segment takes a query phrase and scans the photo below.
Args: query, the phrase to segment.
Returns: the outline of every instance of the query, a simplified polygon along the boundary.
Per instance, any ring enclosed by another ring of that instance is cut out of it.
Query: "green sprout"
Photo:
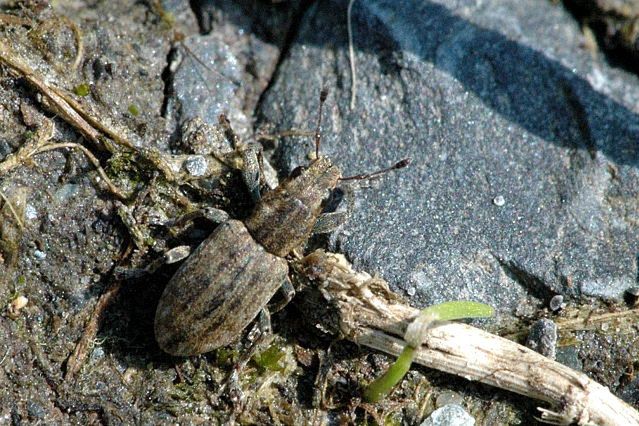
[[[139,108],[134,104],[130,104],[128,108],[128,112],[132,115],[134,116],[138,116],[140,112]]]
[[[364,398],[367,402],[374,403],[379,401],[390,392],[395,385],[405,376],[415,358],[417,350],[422,344],[429,329],[434,321],[448,321],[469,318],[484,318],[491,317],[494,312],[492,307],[483,303],[468,301],[450,301],[428,307],[422,310],[417,318],[408,325],[404,338],[406,345],[396,360],[383,375],[368,385],[364,392]]]
[[[273,345],[269,347],[269,348],[253,357],[252,359],[258,367],[262,370],[281,372],[285,370],[285,366],[281,362],[285,354],[283,350],[277,345]]]
[[[89,85],[85,83],[81,83],[74,88],[74,93],[78,96],[84,97],[90,94],[90,89]]]

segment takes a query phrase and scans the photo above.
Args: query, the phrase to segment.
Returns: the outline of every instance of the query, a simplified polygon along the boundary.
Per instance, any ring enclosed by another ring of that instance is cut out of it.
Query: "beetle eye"
[[[290,178],[294,178],[300,176],[306,169],[307,168],[303,166],[299,166],[294,169],[293,170],[290,175]]]

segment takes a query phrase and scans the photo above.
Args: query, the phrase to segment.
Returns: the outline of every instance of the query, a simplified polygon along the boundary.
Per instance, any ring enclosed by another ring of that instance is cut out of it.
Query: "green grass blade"
[[[437,320],[444,321],[448,321],[469,318],[482,318],[491,317],[494,313],[494,309],[490,306],[482,303],[470,301],[450,301],[430,306],[422,310],[420,315],[433,315]]]
[[[365,401],[372,403],[377,402],[387,395],[392,389],[404,376],[409,370],[415,355],[415,348],[406,345],[397,359],[382,376],[372,382],[366,389],[363,396],[364,396]]]

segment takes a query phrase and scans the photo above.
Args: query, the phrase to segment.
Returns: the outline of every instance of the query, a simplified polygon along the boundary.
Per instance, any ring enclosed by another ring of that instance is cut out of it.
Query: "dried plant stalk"
[[[50,88],[44,79],[40,77],[24,62],[11,50],[5,40],[0,39],[0,62],[8,66],[11,71],[27,80],[32,85],[38,89],[49,101],[59,115],[67,122],[74,123],[76,128],[87,138],[99,146],[103,145],[99,139],[100,134],[74,110],[68,104],[62,97]]]
[[[494,386],[550,403],[556,411],[539,407],[542,421],[555,424],[606,425],[639,425],[639,413],[629,405],[616,397],[605,387],[586,376],[525,347],[516,343],[465,324],[455,323],[439,323],[430,330],[414,361],[419,364]],[[297,268],[303,275],[318,282],[323,296],[336,307],[339,313],[339,329],[349,340],[396,356],[401,352],[405,345],[402,337],[408,324],[420,311],[403,303],[389,289],[386,282],[363,272],[356,272],[343,256],[323,252],[318,250],[301,260]]]

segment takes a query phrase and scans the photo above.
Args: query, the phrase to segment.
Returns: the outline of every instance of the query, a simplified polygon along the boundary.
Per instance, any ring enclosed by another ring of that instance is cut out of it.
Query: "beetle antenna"
[[[323,106],[328,94],[328,90],[325,88],[323,88],[320,93],[320,98],[319,109],[318,120],[314,138],[315,138],[315,148],[316,154],[315,159],[319,158],[319,153],[321,138],[321,134],[320,130],[322,117]]]
[[[394,170],[403,168],[409,165],[411,160],[410,158],[405,158],[391,166],[387,168],[370,173],[354,175],[355,176],[344,177],[340,178],[341,181],[352,180],[361,180],[370,179],[391,171]]]

